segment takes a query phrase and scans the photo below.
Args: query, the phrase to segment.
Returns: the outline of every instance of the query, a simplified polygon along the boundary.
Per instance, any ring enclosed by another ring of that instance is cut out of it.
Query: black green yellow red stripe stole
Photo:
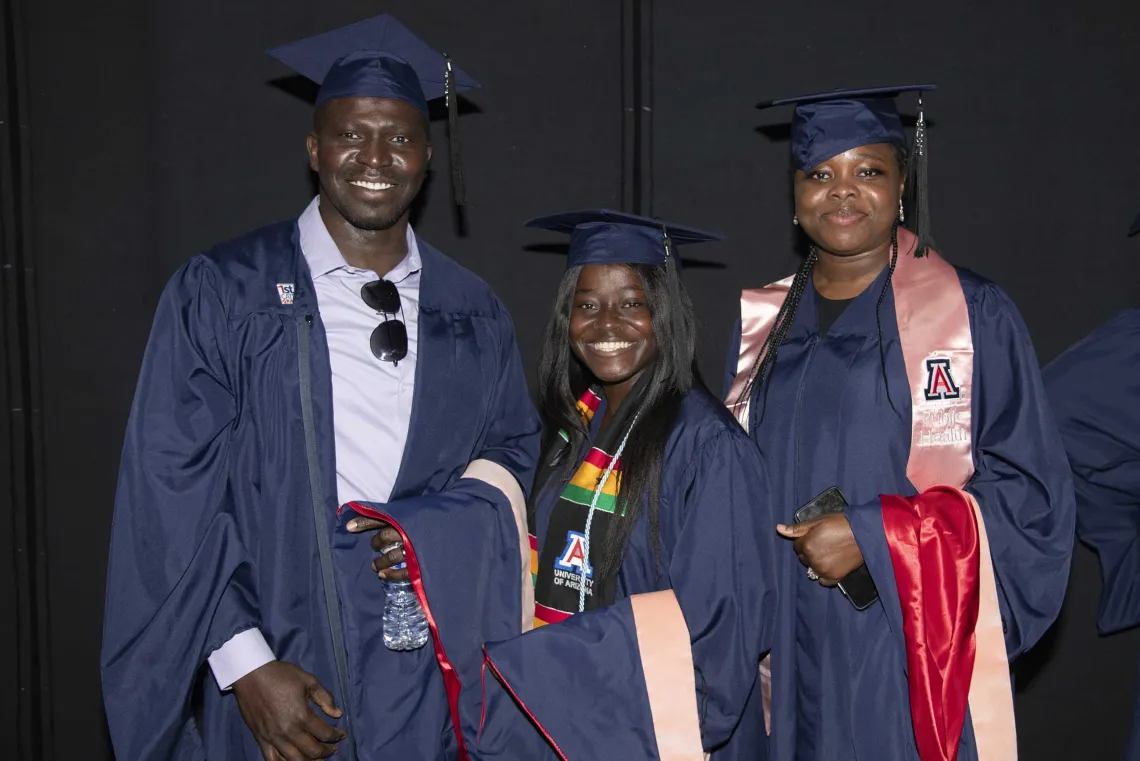
[[[589,508],[602,475],[610,463],[610,457],[598,445],[591,449],[562,492],[561,499]],[[614,466],[613,473],[604,486],[595,508],[613,514],[620,482],[620,462]],[[577,409],[588,429],[600,402],[600,396],[592,389],[588,389],[577,403]],[[564,431],[559,431],[560,436],[569,442],[569,435]]]
[[[540,585],[540,550],[533,524],[530,534],[532,580],[536,587],[536,627],[563,620],[576,610],[578,580],[574,578],[573,569],[581,573],[581,549],[573,535],[584,530],[585,518],[602,475],[610,463],[611,456],[604,450],[614,450],[616,442],[609,441],[615,434],[624,433],[624,426],[616,425],[598,438],[563,489],[556,504],[549,529],[548,552],[553,548],[562,550],[561,557],[554,559],[555,568],[547,570],[547,574],[557,574],[558,578],[552,581],[548,578]],[[595,510],[610,519],[615,511],[620,485],[620,458],[599,494]],[[601,402],[599,390],[591,387],[582,396],[575,405],[585,425],[588,429]],[[591,530],[592,538],[603,534],[610,521],[594,518],[597,531]],[[561,430],[558,435],[569,444],[571,434]]]
[[[601,402],[601,395],[594,389],[589,387],[576,403],[576,407],[585,427],[589,429],[595,413]],[[529,524],[529,537],[531,556],[532,583],[537,583],[538,567],[538,550],[536,536],[536,526],[532,515],[530,517]],[[570,434],[564,429],[560,429],[557,434],[566,444],[570,444]],[[538,498],[541,488],[545,484],[536,483],[532,492],[534,498]],[[545,470],[552,470],[548,464]]]

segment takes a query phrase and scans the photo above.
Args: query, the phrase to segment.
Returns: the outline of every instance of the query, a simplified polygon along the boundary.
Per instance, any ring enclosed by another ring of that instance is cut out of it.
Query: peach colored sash
[[[634,595],[630,598],[659,757],[663,761],[707,761],[709,755],[702,748],[689,631],[673,590],[664,591]]]
[[[915,236],[900,228],[898,238],[905,255],[899,257],[894,276],[895,310],[912,403],[912,434],[907,476],[919,492],[936,485],[963,487],[973,474],[971,402],[973,394],[973,345],[966,302],[957,273],[940,255],[933,251],[920,260],[913,257]]]
[[[509,502],[518,533],[520,545],[521,601],[522,609],[521,632],[524,633],[534,628],[534,587],[531,574],[531,560],[526,511],[526,501],[520,486],[514,476],[501,465],[491,460],[479,459],[470,463],[463,474],[462,478],[471,478],[482,481],[500,490]]]
[[[938,484],[962,489],[973,474],[971,401],[973,389],[973,346],[967,306],[956,270],[935,251],[918,260],[913,256],[917,238],[901,226],[898,231],[900,251],[892,286],[903,357],[912,399],[912,437],[906,475],[919,492]],[[992,561],[980,563],[979,585],[980,603],[976,635],[976,654],[968,702],[980,761],[1013,761],[1018,757],[1008,661],[997,598]],[[748,376],[791,286],[791,277],[762,288],[741,292],[742,333],[738,371],[725,403],[747,431],[750,399],[738,401]],[[766,725],[770,732],[771,676],[768,656],[759,664]],[[976,511],[982,557],[990,557],[984,521],[974,498],[967,494]]]
[[[1013,696],[1005,638],[999,609],[995,576],[991,562],[983,561],[991,556],[982,512],[974,497],[967,492],[963,492],[974,508],[979,530],[979,614],[975,632],[976,642],[975,660],[968,701],[977,748],[979,761],[1015,761],[1018,757]]]
[[[973,344],[964,292],[955,269],[934,251],[919,260],[912,255],[917,242],[912,234],[899,228],[899,244],[905,255],[900,255],[894,276],[894,294],[901,345],[912,399],[912,439],[906,475],[919,492],[940,484],[962,490],[974,473],[971,408],[973,392]],[[976,652],[969,696],[970,712],[980,761],[1015,761],[1017,752],[1012,690],[1007,653],[998,604],[995,578],[983,515],[974,497],[966,494],[976,513],[981,553],[979,572],[979,614],[975,632]]]
[[[725,403],[747,432],[749,423],[750,399],[740,399],[752,368],[772,328],[778,313],[790,289],[794,277],[789,277],[761,288],[742,291],[741,302],[742,331],[737,372]]]

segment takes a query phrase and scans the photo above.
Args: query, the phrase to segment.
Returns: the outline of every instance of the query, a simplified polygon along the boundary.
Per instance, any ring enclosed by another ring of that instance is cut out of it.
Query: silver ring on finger
[[[398,542],[380,549],[380,554],[385,555],[392,551],[403,548],[403,542]]]

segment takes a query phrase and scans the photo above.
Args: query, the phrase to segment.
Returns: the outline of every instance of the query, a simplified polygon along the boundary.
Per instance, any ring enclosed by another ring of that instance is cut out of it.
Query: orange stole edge
[[[1018,756],[1014,707],[1009,663],[997,594],[996,582],[985,524],[980,507],[971,493],[962,491],[975,512],[979,542],[979,611],[975,635],[976,639],[975,660],[968,701],[979,761],[1015,761]]]
[[[526,502],[522,490],[514,476],[501,465],[491,460],[478,459],[471,462],[463,473],[462,478],[471,478],[482,481],[500,490],[508,500],[518,536],[521,585],[521,632],[529,631],[534,628],[534,586],[531,573],[531,548],[527,523]]]
[[[659,758],[663,761],[707,761],[710,755],[704,752],[701,741],[689,631],[673,590],[633,595],[630,599]]]

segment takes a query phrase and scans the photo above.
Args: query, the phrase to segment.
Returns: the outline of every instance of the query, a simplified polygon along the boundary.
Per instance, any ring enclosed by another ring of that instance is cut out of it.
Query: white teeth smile
[[[388,183],[378,182],[356,181],[350,181],[352,185],[370,190],[377,191],[390,189],[395,186]]]
[[[589,344],[590,348],[596,352],[605,353],[610,353],[624,350],[634,345],[632,342],[624,342],[610,341],[608,342],[598,342]]]

